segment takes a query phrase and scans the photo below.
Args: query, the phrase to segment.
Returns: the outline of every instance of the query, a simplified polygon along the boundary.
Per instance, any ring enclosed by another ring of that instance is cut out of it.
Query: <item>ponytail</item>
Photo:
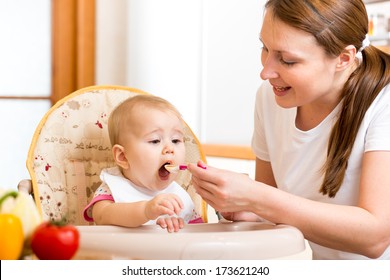
[[[328,144],[327,159],[324,166],[325,176],[320,191],[321,193],[330,197],[334,197],[342,184],[348,164],[348,160],[351,154],[354,143],[359,129],[366,112],[379,93],[386,85],[390,83],[390,55],[385,53],[373,46],[368,46],[362,52],[362,60],[357,68],[351,75],[345,84],[343,90],[343,102],[341,111],[338,119],[331,132]]]

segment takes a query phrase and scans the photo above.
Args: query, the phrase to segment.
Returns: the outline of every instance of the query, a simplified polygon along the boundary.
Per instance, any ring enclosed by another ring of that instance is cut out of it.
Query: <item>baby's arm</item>
[[[97,201],[94,205],[92,211],[92,215],[95,222],[97,224],[115,225],[129,227],[137,227],[151,220],[157,219],[160,215],[170,215],[179,214],[183,206],[181,201],[175,194],[161,194],[149,201],[143,201],[128,203],[118,203],[108,200]]]

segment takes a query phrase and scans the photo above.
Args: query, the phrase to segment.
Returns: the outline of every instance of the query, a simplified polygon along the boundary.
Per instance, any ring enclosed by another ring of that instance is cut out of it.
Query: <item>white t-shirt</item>
[[[84,216],[87,221],[93,221],[91,212],[93,204],[100,200],[104,200],[106,199],[115,201],[117,203],[144,201],[149,201],[159,194],[170,193],[175,194],[182,200],[184,207],[178,216],[183,218],[184,222],[188,223],[199,218],[199,215],[196,213],[193,201],[187,192],[179,185],[175,182],[172,182],[166,189],[159,191],[152,191],[143,187],[139,187],[123,176],[122,173],[118,167],[113,167],[111,168],[103,169],[99,178],[102,180],[102,184],[95,192],[93,200],[90,202],[84,210]],[[151,224],[155,224],[157,220],[151,220],[144,224],[146,225]]]
[[[311,200],[342,205],[357,205],[362,158],[365,151],[382,150],[390,151],[390,86],[386,87],[377,97],[366,113],[360,128],[351,154],[343,183],[340,189],[334,198],[324,195],[319,192],[323,178],[322,168],[326,159],[328,139],[331,130],[336,120],[341,107],[341,103],[316,127],[307,131],[300,130],[295,126],[296,108],[286,109],[277,105],[272,88],[266,80],[258,90],[256,99],[254,123],[254,132],[252,142],[253,151],[259,159],[271,162],[272,169],[278,188],[282,190]],[[331,249],[310,242],[313,253],[313,258],[324,259],[367,259],[363,256]],[[380,258],[390,259],[390,246]]]

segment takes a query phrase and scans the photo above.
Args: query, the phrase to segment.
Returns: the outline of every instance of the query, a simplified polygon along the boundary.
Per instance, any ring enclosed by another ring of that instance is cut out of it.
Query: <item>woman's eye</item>
[[[281,63],[288,66],[291,66],[295,64],[295,62],[287,61],[286,61],[282,59],[280,59]]]

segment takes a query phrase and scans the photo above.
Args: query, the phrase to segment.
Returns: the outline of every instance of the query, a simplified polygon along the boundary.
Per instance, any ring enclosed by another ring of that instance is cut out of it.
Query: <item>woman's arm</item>
[[[266,184],[270,186],[277,187],[270,162],[264,161],[258,158],[256,158],[256,159],[255,180]]]
[[[198,168],[194,165],[190,165],[188,169],[192,172],[194,185],[199,194],[213,207],[218,211],[225,212],[249,211],[272,222],[287,224],[297,227],[304,234],[305,238],[323,246],[339,250],[365,255],[371,258],[378,258],[390,244],[390,152],[369,152],[364,155],[361,178],[359,202],[357,206],[336,205],[314,201],[296,196],[253,180],[244,175],[210,167],[206,170]]]
[[[256,164],[255,177],[256,181],[262,182],[268,185],[276,187],[276,183],[273,175],[272,168],[270,163],[256,158]],[[225,219],[233,221],[253,221],[257,222],[264,221],[264,219],[258,216],[252,212],[244,211],[238,212],[219,212]]]

